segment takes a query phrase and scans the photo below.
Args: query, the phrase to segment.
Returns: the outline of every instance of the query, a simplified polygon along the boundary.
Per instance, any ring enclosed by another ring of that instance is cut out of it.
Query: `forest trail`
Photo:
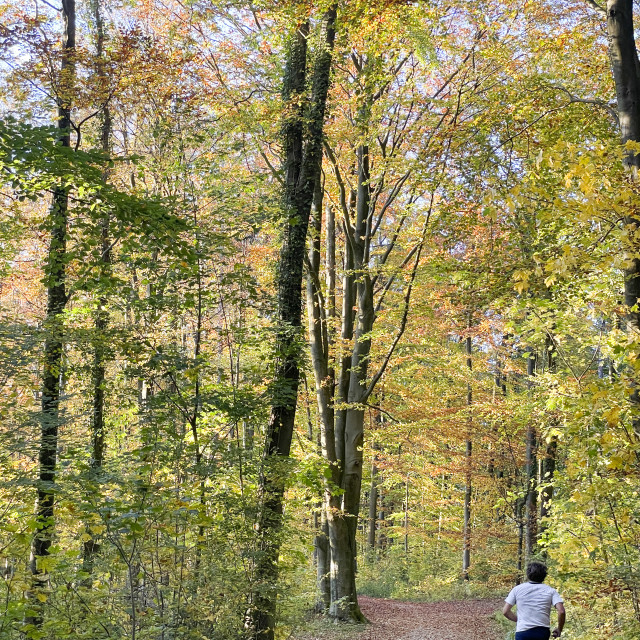
[[[361,609],[372,624],[361,636],[363,640],[499,640],[501,636],[491,616],[502,607],[503,601],[499,599],[470,600],[428,603],[404,602],[363,596],[358,598]]]

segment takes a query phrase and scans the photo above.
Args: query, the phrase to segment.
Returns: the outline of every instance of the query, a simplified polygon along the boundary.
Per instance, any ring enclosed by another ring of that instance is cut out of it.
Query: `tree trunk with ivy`
[[[252,639],[273,640],[276,620],[278,561],[283,524],[283,502],[294,423],[300,374],[299,366],[302,349],[302,276],[307,232],[314,193],[321,169],[324,117],[331,72],[331,56],[335,35],[336,8],[332,5],[325,14],[323,21],[323,47],[316,57],[311,82],[311,94],[308,105],[304,99],[307,83],[307,41],[309,33],[309,22],[299,25],[289,43],[283,90],[286,114],[282,130],[284,153],[284,183],[283,206],[285,221],[277,278],[278,296],[278,315],[275,376],[272,391],[273,397],[264,453],[263,468],[259,483],[261,506],[257,524],[258,550],[255,567],[255,588],[248,616],[248,626]]]

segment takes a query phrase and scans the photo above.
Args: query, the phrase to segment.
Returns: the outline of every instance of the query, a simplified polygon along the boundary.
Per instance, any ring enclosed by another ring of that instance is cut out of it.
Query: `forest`
[[[635,43],[640,3],[623,0],[1,0],[0,25],[0,639],[285,640],[314,624],[332,623],[327,629],[367,629],[359,598],[441,603],[503,600],[533,559],[549,565],[548,582],[562,593],[569,618],[562,637],[571,640],[640,639],[640,63]],[[506,625],[495,638],[514,638]]]

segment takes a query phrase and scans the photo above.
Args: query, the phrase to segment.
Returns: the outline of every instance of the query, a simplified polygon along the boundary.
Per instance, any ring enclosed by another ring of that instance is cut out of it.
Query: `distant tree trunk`
[[[92,444],[90,465],[94,482],[97,478],[103,464],[105,444],[105,428],[104,419],[106,368],[108,349],[105,343],[109,317],[106,297],[102,294],[98,299],[95,317],[94,356],[92,370],[93,406],[91,425]],[[107,79],[105,74],[103,62],[105,38],[104,23],[101,11],[101,0],[94,0],[93,5],[96,33],[96,53],[98,60],[98,69],[101,82],[106,83]],[[103,277],[108,277],[111,265],[109,233],[110,221],[108,212],[105,212],[100,224],[101,241],[100,256],[100,272]],[[91,582],[90,576],[93,571],[94,558],[99,549],[98,537],[89,527],[85,533],[90,537],[84,543],[82,557],[83,570],[89,576],[85,581],[85,586],[90,586]],[[109,153],[111,146],[111,135],[112,123],[110,110],[108,104],[104,104],[100,116],[101,147],[105,154]],[[103,178],[107,178],[106,170]]]
[[[376,465],[377,459],[377,455],[375,452],[372,457],[371,474],[371,480],[369,496],[368,530],[367,533],[367,546],[370,551],[374,552],[376,548],[376,531],[378,507],[378,470]]]
[[[404,511],[404,547],[405,557],[408,558],[409,548],[409,483],[410,477],[408,473],[405,482],[405,488]]]
[[[33,577],[30,608],[36,612],[27,619],[32,624],[40,626],[43,621],[40,602],[37,597],[39,590],[46,586],[47,571],[40,567],[42,559],[49,555],[54,535],[55,515],[54,510],[59,420],[60,416],[60,385],[64,345],[64,324],[63,315],[67,300],[66,285],[68,203],[69,187],[61,183],[54,190],[49,216],[50,240],[44,278],[47,291],[47,306],[44,328],[46,332],[43,363],[42,390],[40,420],[41,438],[39,452],[39,480],[37,486],[36,529],[31,548],[30,570]],[[62,14],[64,25],[62,44],[63,52],[58,86],[57,111],[58,140],[63,147],[71,148],[71,101],[75,76],[75,69],[73,57],[76,33],[75,22],[75,0],[62,0]]]
[[[466,464],[465,481],[465,491],[463,515],[463,546],[462,575],[465,580],[469,580],[470,557],[471,545],[471,510],[472,488],[472,469],[471,465],[472,453],[472,441],[471,436],[472,422],[471,409],[473,402],[473,392],[470,380],[467,385],[467,392],[466,403],[469,414],[467,418],[467,437],[465,451]],[[465,343],[466,361],[467,367],[471,376],[472,366],[472,341],[470,336],[467,336]]]
[[[273,640],[275,630],[279,549],[283,518],[283,504],[286,475],[293,431],[299,380],[299,363],[301,351],[301,324],[303,259],[311,207],[321,168],[324,116],[330,80],[331,56],[335,35],[336,6],[330,6],[323,19],[324,44],[316,59],[312,82],[310,103],[306,109],[303,97],[306,91],[308,22],[299,26],[289,43],[285,73],[283,95],[287,111],[282,130],[284,153],[285,180],[283,206],[286,219],[277,280],[278,294],[277,356],[271,413],[267,430],[262,473],[259,482],[261,506],[257,527],[259,553],[255,566],[256,588],[248,615],[248,626],[252,637],[261,640]]]
[[[443,472],[440,478],[440,499],[438,509],[438,527],[436,541],[436,549],[435,554],[436,558],[439,558],[441,554],[442,530],[443,520],[443,508],[445,492],[445,488],[446,478]]]
[[[542,488],[540,492],[540,517],[539,534],[543,533],[547,527],[546,519],[549,515],[550,507],[553,496],[553,479],[555,472],[557,456],[557,448],[558,440],[556,435],[552,434],[546,447],[545,456],[542,461],[541,478],[541,482]],[[548,338],[546,348],[548,368],[550,374],[556,373],[557,367],[557,361],[556,352],[552,341]],[[557,418],[552,416],[550,425],[552,428],[557,425]],[[544,550],[544,555],[546,555],[546,546]]]
[[[521,496],[516,501],[515,508],[514,506],[515,517],[518,527],[517,556],[517,569],[516,584],[520,584],[523,575],[524,559],[524,536],[525,522],[523,513],[525,501]]]
[[[525,475],[526,483],[525,514],[525,558],[528,560],[535,552],[537,541],[537,460],[536,454],[537,448],[537,436],[534,422],[530,421],[527,426],[526,445],[526,471]],[[527,374],[530,381],[535,374],[536,360],[536,355],[532,353],[528,358],[527,367]]]
[[[379,508],[377,520],[379,529],[377,539],[377,550],[380,552],[384,552],[387,547],[387,537],[385,533],[386,519],[387,512],[385,506],[385,495],[382,488],[378,487],[378,496]]]
[[[500,392],[504,399],[507,395],[507,391],[506,378],[503,371],[501,362],[499,358],[496,364],[495,379],[494,377],[495,384],[493,391],[494,400],[497,392]],[[494,456],[492,456],[489,461],[488,470],[490,476],[497,478],[502,478],[504,475],[504,470],[501,468],[496,469]],[[497,425],[494,425],[493,432],[497,438],[498,430]]]
[[[542,472],[542,481],[545,486],[541,492],[540,497],[540,515],[541,521],[549,515],[550,507],[553,496],[553,487],[552,483],[555,472],[557,456],[557,436],[553,435],[550,440],[546,448],[545,457],[543,461]],[[547,528],[542,521],[539,528],[541,533]]]
[[[606,9],[610,59],[617,95],[617,109],[621,132],[621,141],[623,145],[629,142],[640,142],[640,67],[634,33],[633,10],[633,0],[607,0]],[[626,328],[636,345],[640,337],[640,260],[637,256],[639,246],[635,245],[624,247],[629,259],[629,263],[625,270],[624,293],[626,312]],[[635,380],[630,395],[630,400],[636,411],[632,421],[635,432],[640,438],[640,383]],[[640,164],[640,155],[636,150],[626,149],[624,161],[630,172],[632,180],[637,181]],[[640,218],[635,210],[630,210],[624,221],[628,231],[627,237],[634,239],[640,230]]]

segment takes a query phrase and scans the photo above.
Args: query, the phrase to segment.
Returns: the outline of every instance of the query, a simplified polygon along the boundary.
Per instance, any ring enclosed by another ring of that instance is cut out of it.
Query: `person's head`
[[[535,561],[528,564],[526,572],[528,580],[532,582],[543,582],[546,577],[547,573],[547,568],[544,564],[540,562]]]

